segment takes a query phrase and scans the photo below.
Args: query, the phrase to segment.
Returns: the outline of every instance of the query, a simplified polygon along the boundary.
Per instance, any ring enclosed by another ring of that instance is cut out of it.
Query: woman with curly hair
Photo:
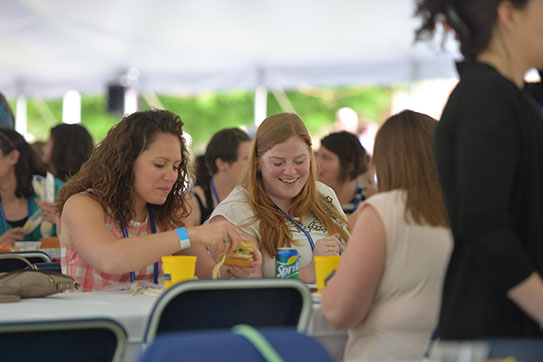
[[[128,283],[136,281],[158,281],[161,277],[161,257],[177,253],[189,254],[191,244],[217,245],[221,253],[236,247],[241,235],[239,230],[225,222],[212,225],[185,228],[183,222],[189,211],[184,201],[188,179],[189,155],[182,134],[182,121],[176,114],[163,110],[138,111],[125,117],[111,129],[78,173],[70,178],[59,194],[61,258],[62,271],[78,280],[84,291],[129,287]],[[230,246],[224,243],[231,240]]]
[[[266,118],[258,128],[241,181],[241,185],[236,187],[225,200],[217,206],[210,218],[211,224],[226,220],[241,228],[245,238],[255,244],[262,253],[262,261],[251,268],[236,268],[226,267],[234,276],[275,277],[275,257],[277,249],[281,247],[289,247],[296,248],[300,257],[299,279],[308,283],[315,283],[314,255],[339,255],[343,249],[344,241],[348,239],[350,231],[345,215],[333,190],[316,180],[316,163],[311,147],[311,138],[303,122],[295,113],[279,113]]]
[[[543,322],[543,206],[543,120],[534,100],[524,92],[524,75],[531,68],[543,69],[543,0],[418,0],[418,13],[422,19],[422,25],[417,33],[418,38],[433,35],[437,23],[444,21],[457,35],[464,60],[457,65],[460,81],[450,96],[436,131],[435,143],[437,168],[447,208],[449,221],[454,237],[454,248],[445,281],[439,324],[439,338],[451,340],[502,337],[541,337]]]

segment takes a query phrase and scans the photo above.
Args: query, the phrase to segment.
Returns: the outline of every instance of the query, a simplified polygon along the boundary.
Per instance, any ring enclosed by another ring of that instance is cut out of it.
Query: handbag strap
[[[38,268],[34,265],[28,261],[28,259],[20,255],[13,253],[8,253],[4,254],[0,254],[0,260],[7,259],[17,259],[24,262],[34,270],[38,270]]]
[[[284,360],[274,348],[262,334],[257,330],[253,327],[245,324],[241,324],[233,327],[232,332],[243,337],[250,342],[267,362],[284,362]]]

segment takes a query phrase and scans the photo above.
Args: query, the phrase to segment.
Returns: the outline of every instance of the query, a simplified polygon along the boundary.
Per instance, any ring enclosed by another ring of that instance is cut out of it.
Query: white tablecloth
[[[86,318],[96,318],[105,317],[113,319],[120,323],[126,330],[128,337],[128,344],[123,361],[128,362],[136,361],[140,351],[148,319],[157,297],[140,294],[132,296],[127,292],[115,292],[66,293],[53,295],[45,298],[25,299],[18,303],[12,303],[0,304],[0,319],[3,323],[26,321],[64,320]],[[347,336],[346,331],[337,331],[330,326],[321,313],[319,297],[314,297],[312,318],[310,322],[309,333],[323,343],[337,361],[341,360]]]
[[[337,330],[331,326],[324,316],[321,309],[320,296],[319,294],[313,294],[312,297],[313,301],[312,308],[312,313],[308,329],[308,333],[321,342],[329,352],[335,361],[342,361],[343,359],[344,351],[348,336],[347,330]]]

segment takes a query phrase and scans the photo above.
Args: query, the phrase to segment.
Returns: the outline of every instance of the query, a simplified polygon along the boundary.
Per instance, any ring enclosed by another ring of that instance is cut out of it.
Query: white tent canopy
[[[456,50],[443,51],[439,44],[413,43],[414,31],[421,20],[413,18],[415,0],[187,0],[183,1],[119,0],[2,0],[0,4],[0,42],[2,49],[0,60],[0,90],[10,98],[20,94],[59,97],[71,89],[87,92],[103,92],[107,84],[129,69],[137,69],[139,90],[159,92],[195,92],[206,90],[241,88],[250,89],[260,86],[271,88],[293,88],[304,84],[317,86],[334,85],[394,84],[422,79],[456,76],[453,60],[457,55]]]

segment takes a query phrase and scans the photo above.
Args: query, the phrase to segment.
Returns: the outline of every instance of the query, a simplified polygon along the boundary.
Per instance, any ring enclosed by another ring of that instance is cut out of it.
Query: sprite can
[[[299,279],[299,258],[297,250],[294,248],[278,248],[276,253],[275,270],[275,278],[290,278]]]

